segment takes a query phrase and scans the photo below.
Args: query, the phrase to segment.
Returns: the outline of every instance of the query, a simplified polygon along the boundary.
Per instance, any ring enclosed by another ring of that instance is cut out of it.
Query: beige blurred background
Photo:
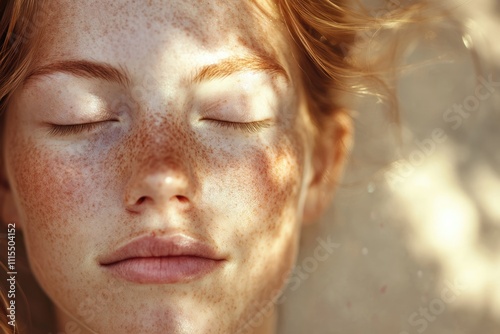
[[[326,333],[425,334],[500,334],[500,42],[500,0],[456,0],[451,3],[456,20],[463,25],[464,32],[444,22],[423,27],[409,44],[404,56],[406,66],[398,78],[398,94],[401,104],[401,126],[391,125],[386,111],[373,99],[366,99],[357,111],[355,144],[345,178],[327,216],[317,225],[307,229],[302,237],[302,248],[297,269],[281,303],[280,334]],[[328,238],[337,245],[328,253],[314,251]]]

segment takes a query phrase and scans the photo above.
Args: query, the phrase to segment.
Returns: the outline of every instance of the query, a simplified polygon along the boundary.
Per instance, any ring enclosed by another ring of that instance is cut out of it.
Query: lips
[[[186,283],[200,278],[221,267],[225,261],[224,257],[218,254],[213,247],[196,239],[182,235],[176,235],[168,237],[145,236],[132,241],[103,258],[99,261],[102,267],[116,277],[130,282],[142,284],[163,284]]]

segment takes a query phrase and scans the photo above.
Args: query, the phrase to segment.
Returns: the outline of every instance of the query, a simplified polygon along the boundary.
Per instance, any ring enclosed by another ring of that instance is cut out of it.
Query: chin
[[[228,328],[224,328],[223,322],[219,319],[205,310],[185,310],[180,307],[154,308],[146,303],[142,302],[129,310],[124,311],[119,314],[114,314],[110,312],[98,323],[87,324],[93,332],[100,333],[129,333],[168,334],[215,333],[229,333]]]

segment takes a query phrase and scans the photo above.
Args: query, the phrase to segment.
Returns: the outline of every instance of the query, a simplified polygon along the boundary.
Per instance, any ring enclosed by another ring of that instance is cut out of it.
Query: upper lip
[[[215,260],[223,260],[224,258],[218,254],[215,248],[205,243],[194,238],[183,235],[178,235],[163,237],[157,237],[148,235],[135,239],[105,256],[99,261],[101,265],[109,265],[129,259],[138,258],[164,257],[185,256],[190,256],[210,259]]]

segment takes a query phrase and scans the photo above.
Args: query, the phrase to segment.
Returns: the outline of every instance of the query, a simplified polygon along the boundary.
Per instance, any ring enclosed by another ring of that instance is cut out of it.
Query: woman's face
[[[287,37],[266,4],[247,1],[59,1],[52,1],[43,11],[43,36],[33,75],[14,95],[5,119],[4,146],[7,176],[26,241],[30,263],[35,276],[57,307],[61,331],[74,320],[99,333],[234,333],[278,292],[295,260],[304,203],[312,176],[305,112],[300,101],[297,74]]]

